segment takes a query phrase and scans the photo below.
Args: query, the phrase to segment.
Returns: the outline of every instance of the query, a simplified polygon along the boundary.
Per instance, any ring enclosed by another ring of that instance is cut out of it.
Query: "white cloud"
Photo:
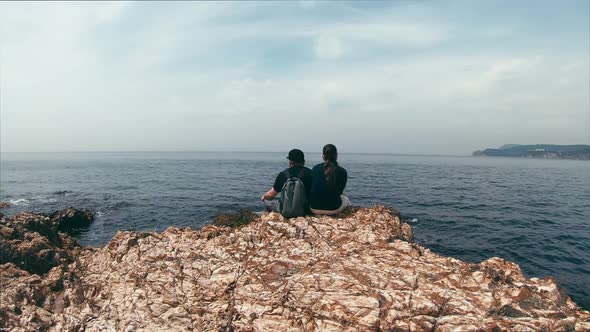
[[[124,12],[133,2],[127,1],[108,1],[97,7],[95,11],[96,13],[96,18],[100,21],[107,22],[115,20],[120,18]]]
[[[446,41],[451,37],[447,26],[425,23],[415,23],[409,24],[397,22],[384,22],[374,22],[359,24],[334,24],[309,28],[299,31],[303,36],[315,36],[314,49],[315,53],[319,58],[330,59],[336,59],[352,53],[367,51],[365,49],[390,47],[401,48],[416,48],[431,47]]]
[[[363,24],[356,24],[344,26],[341,33],[354,40],[367,40],[386,45],[391,45],[417,47],[421,47],[435,45],[445,41],[450,37],[448,27],[440,24],[424,23],[413,23],[391,22],[382,22]]]
[[[300,6],[306,9],[311,9],[316,7],[317,5],[317,1],[315,0],[299,0],[298,2]]]
[[[314,47],[315,53],[319,58],[323,58],[332,59],[341,57],[344,54],[345,50],[343,45],[339,38],[327,36],[320,36],[316,38]]]

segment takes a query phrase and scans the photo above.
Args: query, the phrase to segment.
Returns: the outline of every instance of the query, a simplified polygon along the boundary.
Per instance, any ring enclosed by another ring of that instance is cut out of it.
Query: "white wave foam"
[[[409,221],[412,223],[417,223],[418,221],[418,219],[416,218],[414,218]]]
[[[25,206],[30,204],[30,202],[28,199],[24,198],[18,198],[20,199],[13,200],[9,200],[9,202],[11,205],[18,206]]]
[[[32,199],[38,201],[42,203],[49,203],[54,202],[57,200],[54,198],[48,198],[45,196],[37,196],[32,198]]]

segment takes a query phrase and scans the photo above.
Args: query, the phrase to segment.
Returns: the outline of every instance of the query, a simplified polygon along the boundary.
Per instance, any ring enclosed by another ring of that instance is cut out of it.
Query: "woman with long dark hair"
[[[343,194],[347,181],[347,173],[345,169],[338,165],[337,159],[338,155],[337,148],[332,144],[328,144],[323,147],[322,154],[323,162],[313,167],[312,172],[312,184],[310,194],[310,206],[311,210],[314,214],[333,215],[341,212],[350,205],[348,198]]]

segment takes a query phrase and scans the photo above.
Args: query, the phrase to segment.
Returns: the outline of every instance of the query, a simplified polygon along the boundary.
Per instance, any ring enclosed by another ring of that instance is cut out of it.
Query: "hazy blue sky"
[[[476,149],[510,143],[590,143],[589,0],[563,1],[548,1],[283,2],[41,3],[0,3],[1,123],[1,151],[187,150],[284,151],[294,147],[316,152],[327,142],[336,144],[342,151],[365,152],[467,154]]]

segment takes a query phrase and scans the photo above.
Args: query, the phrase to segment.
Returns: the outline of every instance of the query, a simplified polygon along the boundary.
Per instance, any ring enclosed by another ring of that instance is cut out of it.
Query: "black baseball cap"
[[[287,157],[288,160],[299,163],[303,163],[305,160],[303,151],[302,151],[298,149],[292,149],[289,153]]]

